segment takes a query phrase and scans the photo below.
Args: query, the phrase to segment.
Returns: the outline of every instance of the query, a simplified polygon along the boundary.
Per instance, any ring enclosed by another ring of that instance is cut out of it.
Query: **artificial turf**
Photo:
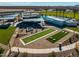
[[[50,29],[43,31],[36,34],[28,37],[22,40],[26,43],[27,43],[36,39],[48,34],[54,31],[53,29]]]
[[[53,43],[54,43],[62,38],[69,33],[67,32],[62,31],[52,36],[47,39],[48,40]]]
[[[5,29],[0,29],[0,43],[5,44],[5,45],[8,44],[9,41],[11,37],[15,30],[15,27],[9,26],[9,28]]]

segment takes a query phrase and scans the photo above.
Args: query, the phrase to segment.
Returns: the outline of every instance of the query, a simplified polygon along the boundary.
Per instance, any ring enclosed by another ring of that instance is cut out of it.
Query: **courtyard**
[[[5,16],[5,12],[2,12],[4,13],[0,15],[1,19],[0,17],[0,44],[1,48],[0,49],[0,53],[4,53],[3,52],[6,48],[6,46],[8,50],[11,54],[7,56],[13,56],[13,54],[15,54],[14,56],[20,56],[21,52],[23,53],[27,53],[29,54],[30,52],[31,56],[35,56],[31,54],[32,52],[37,55],[42,56],[42,53],[44,54],[45,53],[51,52],[53,55],[53,51],[56,52],[57,55],[55,56],[74,56],[70,54],[74,54],[73,50],[77,52],[75,48],[76,42],[79,41],[79,34],[78,34],[79,32],[79,14],[78,10],[72,7],[68,7],[67,5],[67,7],[63,6],[58,8],[57,6],[53,6],[47,7],[41,6],[35,7],[37,6],[32,6],[32,9],[30,5],[29,8],[31,9],[29,9],[25,6],[20,9],[21,7],[20,6],[18,10],[17,8],[17,11],[15,11],[17,7],[16,8],[14,7],[15,8],[14,12],[12,12],[10,11],[11,14],[8,13],[10,12],[6,12],[6,17],[2,17],[3,16]],[[8,25],[5,29],[3,25],[5,24],[6,25],[7,23],[11,25],[9,27]],[[65,28],[68,29],[72,30],[73,32],[65,30]],[[75,31],[78,32],[78,33],[75,33]],[[8,15],[11,17],[7,17]],[[7,10],[6,8],[5,10]],[[52,12],[51,10],[52,8]],[[39,54],[40,52],[41,54]],[[37,9],[39,10],[36,10]],[[4,45],[1,45],[2,44]]]
[[[28,37],[22,40],[26,43],[27,43],[36,39],[46,35],[54,31],[53,29],[47,29],[47,30],[40,32],[34,35]]]

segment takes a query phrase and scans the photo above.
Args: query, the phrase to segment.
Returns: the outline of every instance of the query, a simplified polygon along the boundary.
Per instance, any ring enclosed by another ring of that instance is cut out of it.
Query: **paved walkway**
[[[24,48],[17,47],[13,47],[12,46],[11,51],[18,52],[18,48],[21,53],[25,53],[38,54],[42,54],[45,53],[43,54],[48,53],[52,53],[53,51],[56,52],[61,52],[57,46],[57,48],[53,48],[43,49],[36,49]],[[74,49],[76,47],[76,43],[75,43],[65,46],[62,47],[62,51],[66,51],[72,49]],[[9,49],[6,54],[6,57],[9,52]]]
[[[14,25],[16,28],[17,24],[18,24],[22,22],[22,21],[18,22],[17,21]]]
[[[16,29],[10,40],[10,42],[9,42],[11,46],[13,45],[15,38],[18,32],[18,28],[16,28]]]
[[[73,30],[67,29],[69,28],[64,28],[64,30],[74,33],[79,34],[79,32]]]
[[[47,25],[42,27],[54,28],[52,29],[61,31],[63,29],[53,26],[54,25],[51,26]]]
[[[1,48],[6,49],[7,47],[7,45],[5,45],[1,43],[0,42],[0,47],[3,47]]]

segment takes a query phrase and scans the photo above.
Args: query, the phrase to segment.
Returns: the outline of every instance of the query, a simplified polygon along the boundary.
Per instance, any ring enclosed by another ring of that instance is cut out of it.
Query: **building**
[[[26,11],[28,12],[23,12],[22,15],[23,19],[35,18],[40,18],[40,14],[39,13],[35,13],[31,11]]]
[[[45,25],[44,20],[40,15],[39,13],[26,12],[23,12],[22,15],[23,21],[28,22],[35,22],[40,23],[41,26]]]
[[[53,23],[51,24],[58,26],[62,26],[60,27],[64,26],[65,20],[57,18],[58,17],[50,16],[45,16],[43,17],[46,22]]]
[[[65,21],[66,26],[72,26],[70,27],[74,26],[73,27],[78,25],[78,22],[74,19],[70,19]]]
[[[55,17],[53,16],[43,16],[43,17],[45,21],[53,24],[54,25],[62,27],[65,26],[73,26],[71,27],[76,26],[78,25],[78,22],[75,21],[77,20],[69,19],[67,17],[67,19]]]

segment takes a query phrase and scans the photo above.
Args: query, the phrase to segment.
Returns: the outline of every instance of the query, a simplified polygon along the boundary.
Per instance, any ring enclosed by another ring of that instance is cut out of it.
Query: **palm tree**
[[[76,10],[73,10],[73,18],[77,17],[76,16]]]
[[[61,17],[61,11],[63,10],[59,9],[59,15],[57,15]]]
[[[64,19],[64,9],[59,9],[59,16],[62,16]]]
[[[63,8],[63,13],[62,14],[64,15],[62,15],[64,19],[65,8],[64,10]]]
[[[57,18],[57,9],[55,9],[56,15]]]
[[[45,9],[45,16],[47,16],[48,9]]]

